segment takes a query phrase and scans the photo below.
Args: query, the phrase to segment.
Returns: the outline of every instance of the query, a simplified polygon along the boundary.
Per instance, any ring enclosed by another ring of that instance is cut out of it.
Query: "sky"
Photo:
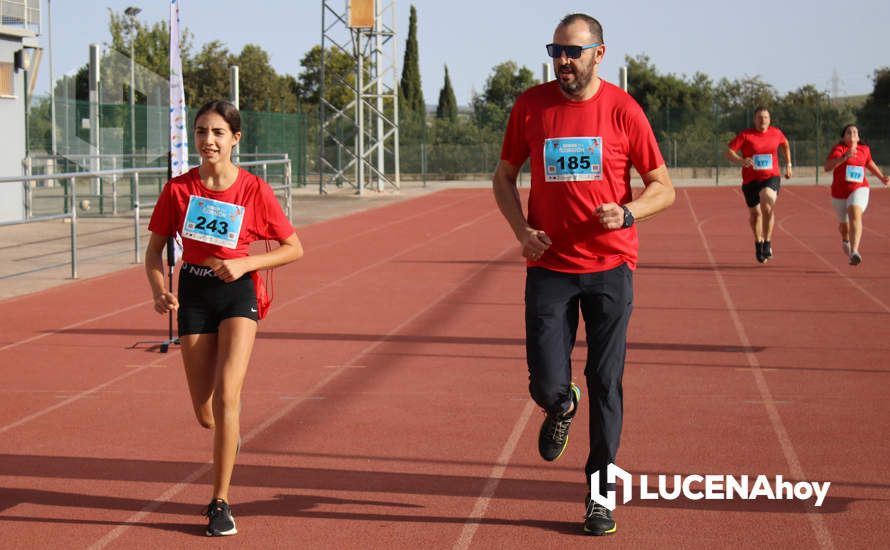
[[[444,67],[447,63],[458,103],[466,106],[475,94],[482,92],[493,67],[509,59],[532,70],[539,80],[547,59],[544,45],[552,41],[553,29],[564,15],[585,10],[602,23],[607,50],[599,76],[615,83],[626,56],[647,55],[660,73],[690,76],[701,71],[714,80],[759,76],[783,94],[810,83],[830,94],[837,74],[840,96],[871,93],[874,70],[890,65],[886,32],[890,16],[890,3],[886,0],[862,0],[850,5],[822,0],[761,1],[677,0],[670,2],[603,2],[499,0],[396,0],[397,64],[400,75],[411,4],[417,9],[421,77],[426,104],[436,104],[444,78]],[[193,33],[193,53],[212,40],[220,40],[235,54],[247,43],[256,43],[270,54],[272,65],[279,74],[299,75],[301,58],[314,45],[321,43],[321,0],[181,0],[181,24]],[[141,7],[140,21],[150,24],[169,18],[169,0],[41,0],[43,60],[39,71],[36,94],[49,92],[49,1],[52,14],[53,67],[56,78],[76,70],[87,62],[90,43],[110,42],[108,9],[121,13],[128,6]],[[329,0],[332,7],[346,6],[346,0]]]

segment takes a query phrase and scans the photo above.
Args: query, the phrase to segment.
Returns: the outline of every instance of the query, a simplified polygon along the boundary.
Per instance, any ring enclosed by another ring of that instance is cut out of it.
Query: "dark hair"
[[[214,112],[222,117],[228,124],[232,133],[237,133],[241,131],[241,118],[238,109],[231,102],[220,100],[214,100],[203,105],[196,114],[194,120],[196,125],[198,118],[208,112]]]
[[[844,126],[840,133],[840,139],[839,144],[843,144],[844,136],[849,128],[854,127],[858,129],[858,125],[853,123]],[[861,133],[860,135],[859,144],[866,145],[866,143],[862,140]]]
[[[604,43],[602,26],[596,19],[588,15],[580,13],[568,14],[560,21],[559,26],[567,26],[579,20],[584,21],[588,26],[590,34],[600,43]]]
[[[769,112],[769,108],[764,105],[760,105],[755,108],[754,113],[755,116],[759,113],[763,111]]]

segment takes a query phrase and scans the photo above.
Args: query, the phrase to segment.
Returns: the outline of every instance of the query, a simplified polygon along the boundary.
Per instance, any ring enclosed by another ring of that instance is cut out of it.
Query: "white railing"
[[[98,179],[105,177],[116,179],[121,176],[128,176],[132,178],[134,192],[132,213],[133,225],[134,263],[140,263],[142,250],[140,231],[142,208],[153,208],[155,203],[145,204],[140,203],[140,175],[156,174],[165,176],[167,169],[163,167],[135,168],[86,172],[75,172],[41,175],[28,175],[8,177],[0,177],[0,184],[20,184],[26,188],[26,206],[29,201],[27,193],[39,182],[58,182],[67,185],[68,192],[65,197],[65,213],[37,216],[28,216],[21,220],[0,222],[0,227],[49,221],[62,219],[70,220],[70,249],[71,279],[77,279],[78,252],[77,247],[78,197],[92,196],[88,194],[78,195],[76,180],[81,178]],[[279,185],[271,185],[272,190],[284,190],[284,209],[288,220],[293,221],[292,212],[292,202],[291,160],[287,159],[277,159],[238,163],[242,167],[260,167],[260,176],[267,181],[269,165],[283,165],[283,183]]]

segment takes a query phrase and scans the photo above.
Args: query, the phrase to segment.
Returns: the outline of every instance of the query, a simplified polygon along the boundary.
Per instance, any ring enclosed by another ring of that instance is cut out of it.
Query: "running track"
[[[772,263],[756,265],[742,200],[736,188],[680,189],[674,207],[640,227],[642,247],[625,380],[626,420],[619,465],[635,474],[783,474],[786,478],[833,482],[821,509],[796,501],[632,501],[617,510],[618,535],[594,542],[579,534],[583,510],[586,413],[575,422],[567,454],[555,464],[538,459],[535,440],[542,415],[527,398],[523,340],[522,272],[517,249],[487,190],[452,190],[301,228],[306,258],[276,273],[275,305],[260,332],[245,390],[242,423],[244,442],[230,492],[240,534],[215,544],[228,547],[385,548],[568,548],[597,543],[614,547],[744,547],[871,548],[885,545],[890,531],[890,437],[890,331],[890,193],[875,190],[866,219],[862,266],[849,268],[842,257],[825,187],[783,188]],[[166,322],[151,311],[141,266],[0,303],[0,546],[59,548],[170,548],[204,544],[202,509],[209,497],[210,437],[192,418],[178,354],[128,349],[137,340],[165,338]]]

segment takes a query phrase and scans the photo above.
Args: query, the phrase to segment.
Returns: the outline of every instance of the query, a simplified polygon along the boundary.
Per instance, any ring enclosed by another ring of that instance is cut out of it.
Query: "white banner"
[[[170,115],[170,145],[172,173],[173,178],[188,171],[188,140],[186,118],[186,110],[181,62],[179,0],[170,0],[170,86],[169,93]]]

